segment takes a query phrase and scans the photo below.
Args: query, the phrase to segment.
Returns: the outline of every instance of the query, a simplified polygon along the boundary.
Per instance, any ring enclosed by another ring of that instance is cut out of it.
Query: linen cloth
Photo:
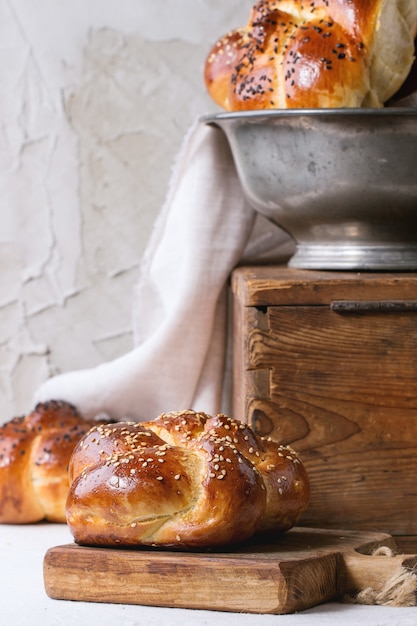
[[[293,243],[283,231],[257,213],[245,199],[226,137],[220,129],[196,120],[186,135],[173,168],[165,202],[157,219],[143,258],[133,304],[134,347],[129,353],[94,368],[64,373],[49,379],[37,390],[34,401],[63,400],[74,404],[85,417],[91,418],[105,413],[114,419],[140,421],[154,419],[161,413],[175,410],[192,409],[214,414],[222,411],[230,414],[230,355],[228,325],[228,281],[232,270],[239,264],[277,262],[287,259],[293,253]]]

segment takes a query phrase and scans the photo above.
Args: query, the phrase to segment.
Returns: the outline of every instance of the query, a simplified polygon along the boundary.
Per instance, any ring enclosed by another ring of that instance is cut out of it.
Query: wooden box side
[[[312,502],[303,520],[305,525],[376,530],[398,535],[417,535],[417,501],[414,484],[417,467],[417,327],[417,311],[389,311],[384,313],[375,310],[365,313],[339,313],[331,309],[332,296],[368,300],[370,292],[362,282],[358,287],[350,275],[347,283],[340,277],[343,289],[335,284],[331,292],[318,297],[319,305],[243,305],[239,292],[235,292],[235,309],[234,346],[236,350],[234,369],[234,395],[240,413],[260,435],[269,435],[293,446],[305,462],[313,488]],[[413,287],[414,276],[405,275],[401,291],[401,275],[390,286],[380,274],[373,283],[371,298],[403,298],[408,301],[417,294]],[[316,291],[320,292],[320,285],[314,282]]]

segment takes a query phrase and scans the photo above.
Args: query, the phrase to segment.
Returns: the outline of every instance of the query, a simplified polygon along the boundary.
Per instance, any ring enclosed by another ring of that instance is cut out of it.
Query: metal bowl
[[[289,262],[291,267],[317,269],[372,270],[417,270],[417,109],[386,108],[382,109],[281,110],[222,113],[203,117],[202,121],[219,127],[227,137],[245,195],[254,208],[286,231],[295,241],[295,252]]]

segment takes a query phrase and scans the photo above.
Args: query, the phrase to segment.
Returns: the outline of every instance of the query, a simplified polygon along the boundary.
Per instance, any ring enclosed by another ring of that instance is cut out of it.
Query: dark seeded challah
[[[122,546],[149,545],[182,548],[207,548],[246,540],[258,531],[281,533],[294,526],[308,505],[310,494],[308,478],[304,466],[292,449],[256,435],[247,425],[222,415],[213,417],[195,411],[180,411],[162,415],[154,421],[143,423],[127,422],[93,428],[76,446],[70,464],[70,488],[67,503],[67,521],[76,542],[83,545]]]
[[[27,524],[46,520],[65,523],[66,519],[65,506],[69,486],[68,467],[71,454],[76,444],[97,421],[85,421],[74,407],[64,402],[52,401],[45,403],[39,403],[29,415],[15,418],[0,426],[0,523],[17,524]]]
[[[218,40],[209,52],[205,65],[205,82],[209,94],[218,105],[229,111],[261,109],[364,107],[381,107],[400,89],[409,74],[414,58],[414,42],[417,32],[417,0],[259,0],[253,8],[246,26],[233,30]]]

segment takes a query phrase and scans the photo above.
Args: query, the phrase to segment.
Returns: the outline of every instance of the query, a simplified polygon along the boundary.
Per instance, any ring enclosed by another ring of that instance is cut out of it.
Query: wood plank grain
[[[231,280],[232,290],[235,296],[242,306],[269,306],[289,304],[319,305],[329,303],[331,299],[341,300],[346,299],[359,299],[364,298],[372,300],[387,299],[416,299],[417,289],[417,272],[397,273],[353,272],[321,271],[296,269],[283,266],[252,266],[238,268],[233,272]]]
[[[417,373],[417,316],[406,313],[395,315],[399,332],[393,334],[391,324],[378,322],[378,314],[357,318],[336,315],[325,307],[269,307],[269,327],[267,331],[255,327],[247,336],[247,361],[254,381],[254,371],[270,368],[269,411],[273,407],[274,422],[273,437],[294,446],[305,462],[313,487],[312,501],[304,520],[307,525],[323,525],[325,518],[331,527],[377,528],[386,532],[405,534],[415,532],[417,517],[415,477],[417,470],[417,385],[412,383]],[[249,396],[259,398],[260,394],[248,388]]]

